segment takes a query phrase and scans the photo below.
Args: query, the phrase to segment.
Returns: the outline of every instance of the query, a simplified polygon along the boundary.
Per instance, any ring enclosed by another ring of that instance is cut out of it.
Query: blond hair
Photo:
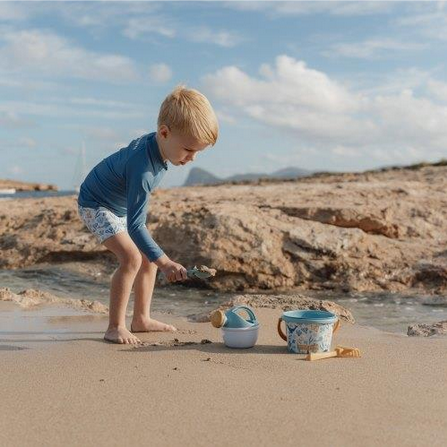
[[[158,118],[158,128],[162,125],[168,126],[171,131],[176,131],[182,134],[186,134],[195,138],[202,143],[213,145],[216,143],[218,136],[218,124],[216,116],[207,98],[195,89],[187,89],[184,85],[179,85],[166,97],[161,106]]]

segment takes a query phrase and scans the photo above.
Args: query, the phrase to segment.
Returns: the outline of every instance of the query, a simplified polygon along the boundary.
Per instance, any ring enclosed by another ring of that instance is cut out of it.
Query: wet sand
[[[337,335],[336,343],[360,348],[364,356],[360,359],[331,359],[314,362],[303,361],[301,356],[286,353],[285,343],[276,335],[276,322],[281,310],[256,310],[262,326],[257,346],[248,350],[229,350],[222,345],[219,331],[207,323],[191,323],[168,315],[158,316],[181,329],[177,334],[139,334],[147,345],[139,347],[107,344],[101,340],[108,317],[54,306],[25,311],[12,302],[0,302],[0,360],[2,416],[0,420],[0,446],[116,446],[120,445],[147,446],[248,446],[319,445],[326,446],[391,445],[396,446],[447,445],[447,380],[447,338],[412,338],[345,323]],[[204,338],[213,342],[202,344]]]

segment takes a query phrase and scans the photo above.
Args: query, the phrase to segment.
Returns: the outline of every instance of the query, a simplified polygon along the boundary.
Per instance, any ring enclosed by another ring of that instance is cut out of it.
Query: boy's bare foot
[[[125,327],[117,327],[113,328],[108,328],[104,336],[104,340],[115,343],[122,344],[138,344],[142,342],[135,336]]]
[[[160,321],[146,317],[132,321],[131,328],[131,332],[175,332],[178,330],[174,326],[160,322]]]

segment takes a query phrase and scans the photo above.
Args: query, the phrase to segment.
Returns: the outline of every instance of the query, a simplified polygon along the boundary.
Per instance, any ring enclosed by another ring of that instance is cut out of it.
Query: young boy
[[[178,167],[193,161],[196,155],[210,145],[214,145],[218,136],[218,123],[214,112],[207,98],[197,91],[180,86],[167,96],[160,108],[157,132],[145,135],[133,141],[129,145],[104,159],[92,169],[81,186],[78,201],[79,215],[87,227],[99,240],[106,247],[116,255],[119,265],[112,278],[110,292],[109,325],[104,337],[108,342],[132,344],[141,342],[132,332],[164,331],[176,331],[175,327],[150,318],[150,306],[158,267],[170,282],[181,281],[187,278],[186,269],[169,258],[152,238],[146,226],[147,208],[150,194],[160,182],[168,168],[167,161]],[[133,317],[130,331],[126,328],[125,317],[127,305],[133,284],[135,297]]]

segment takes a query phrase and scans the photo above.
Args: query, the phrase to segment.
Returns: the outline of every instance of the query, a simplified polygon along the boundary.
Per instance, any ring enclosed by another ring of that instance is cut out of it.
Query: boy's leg
[[[105,340],[117,343],[134,344],[141,341],[129,331],[127,330],[125,321],[126,309],[134,280],[139,270],[142,261],[140,252],[130,237],[127,232],[121,232],[103,241],[103,244],[118,257],[119,265],[118,269],[114,272],[111,283],[110,294],[109,319],[109,325],[104,337]]]
[[[150,309],[157,272],[157,267],[155,263],[150,262],[144,254],[142,254],[142,263],[134,282],[134,293],[135,297],[134,302],[134,310],[131,328],[132,332],[166,331],[174,331],[177,329],[174,326],[166,324],[150,318]]]

